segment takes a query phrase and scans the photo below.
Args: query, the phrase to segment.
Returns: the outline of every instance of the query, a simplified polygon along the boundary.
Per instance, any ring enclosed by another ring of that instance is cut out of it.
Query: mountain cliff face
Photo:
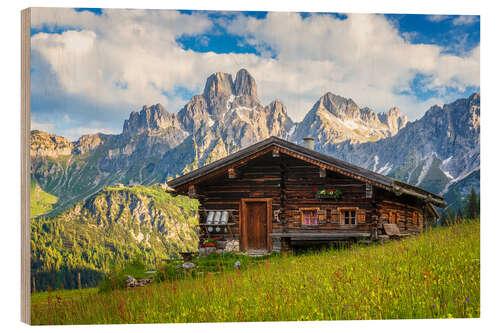
[[[293,123],[287,114],[286,107],[280,101],[275,101],[264,107],[258,98],[256,82],[246,69],[242,69],[236,74],[236,78],[233,82],[232,75],[224,73],[215,73],[208,78],[202,95],[195,95],[178,114],[178,118],[183,128],[193,135],[193,147],[199,163],[204,164],[207,159],[220,158],[241,148],[255,143],[272,135],[284,137],[292,127]]]
[[[436,106],[431,107],[421,119],[409,123],[394,136],[375,142],[359,144],[351,144],[346,142],[339,144],[333,144],[323,147],[324,152],[350,162],[424,188],[430,191],[444,195],[452,203],[457,199],[449,193],[450,188],[462,188],[458,192],[464,194],[469,192],[471,187],[479,188],[480,152],[480,95],[476,93],[467,98],[455,101],[442,107]]]
[[[306,115],[303,121],[299,123],[295,131],[292,136],[292,140],[298,142],[304,137],[311,136],[317,139],[317,148],[322,149],[329,145],[349,140],[353,143],[360,143],[364,142],[375,141],[395,135],[400,130],[406,126],[407,122],[406,116],[403,116],[398,108],[392,108],[386,113],[378,115],[372,110],[366,107],[361,109],[358,106],[352,99],[347,99],[329,92],[317,101],[313,107]]]
[[[63,137],[32,131],[31,158],[32,176],[43,190],[58,197],[56,209],[63,209],[89,197],[107,185],[118,183],[147,185],[163,182],[168,178],[190,171],[273,135],[299,143],[308,135],[316,138],[315,149],[347,161],[448,196],[454,202],[472,186],[479,187],[479,140],[480,98],[479,93],[440,107],[435,105],[420,119],[410,123],[397,107],[390,108],[387,112],[378,114],[366,107],[361,108],[351,99],[328,92],[316,102],[300,123],[293,123],[284,104],[276,100],[265,106],[259,100],[256,82],[247,70],[241,68],[234,77],[227,73],[215,73],[208,77],[203,92],[194,96],[178,113],[170,112],[159,104],[144,107],[138,112],[132,112],[123,125],[123,132],[118,135],[91,134],[71,143]]]
[[[60,156],[64,156],[71,155],[72,151],[74,147],[74,144],[65,138],[61,136],[49,134],[37,130],[31,131],[30,158],[40,158],[49,157],[56,158]]]

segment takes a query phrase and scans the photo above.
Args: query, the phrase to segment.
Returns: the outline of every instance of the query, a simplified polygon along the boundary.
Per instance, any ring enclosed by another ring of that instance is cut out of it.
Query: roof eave
[[[249,157],[258,152],[273,146],[287,150],[297,154],[303,155],[310,159],[320,163],[326,164],[348,173],[356,175],[367,180],[375,185],[398,194],[407,194],[418,198],[427,202],[431,202],[435,205],[441,207],[446,206],[446,203],[442,197],[410,184],[405,183],[354,165],[352,166],[355,170],[346,169],[342,167],[343,164],[350,165],[349,163],[334,158],[316,151],[305,148],[279,138],[272,136],[267,139],[243,149],[233,154],[204,166],[196,170],[172,180],[166,183],[175,190],[207,174],[218,171],[225,168],[239,160]],[[354,171],[360,169],[365,173],[369,175]]]

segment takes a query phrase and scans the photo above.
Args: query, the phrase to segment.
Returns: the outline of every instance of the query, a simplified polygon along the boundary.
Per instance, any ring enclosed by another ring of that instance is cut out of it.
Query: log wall
[[[272,198],[272,232],[304,232],[353,231],[370,231],[373,235],[382,232],[381,223],[397,223],[401,231],[415,233],[423,229],[423,204],[412,197],[404,195],[398,196],[357,179],[347,177],[282,153],[269,152],[243,165],[203,181],[195,186],[194,190],[200,202],[199,213],[201,226],[206,220],[206,210],[228,210],[231,214],[230,222],[235,223],[227,231],[211,232],[210,237],[217,237],[227,240],[240,240],[240,220],[241,198]],[[342,190],[342,196],[337,200],[316,198],[315,189],[333,188]],[[315,209],[318,213],[318,225],[302,225],[303,209]],[[357,225],[343,225],[342,212],[347,209],[356,210]],[[277,250],[290,245],[278,240],[273,242],[272,248]],[[207,238],[206,227],[200,226],[200,242]]]

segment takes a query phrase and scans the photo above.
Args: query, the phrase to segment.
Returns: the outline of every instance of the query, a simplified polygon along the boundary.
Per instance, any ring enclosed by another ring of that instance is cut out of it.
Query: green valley
[[[37,216],[51,211],[54,207],[58,200],[56,196],[46,192],[39,186],[37,182],[31,179],[30,194],[30,213],[31,217]]]

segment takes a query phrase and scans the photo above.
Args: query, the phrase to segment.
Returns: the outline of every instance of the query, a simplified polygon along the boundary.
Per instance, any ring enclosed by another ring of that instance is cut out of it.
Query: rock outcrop
[[[124,122],[122,135],[130,137],[141,134],[145,132],[170,128],[179,128],[180,124],[177,119],[176,115],[168,112],[161,104],[156,104],[148,107],[143,105],[141,112],[131,112],[129,119]]]
[[[64,156],[71,155],[74,145],[74,144],[65,138],[61,136],[45,133],[34,129],[31,133],[30,154],[31,158],[47,157],[56,158],[60,156]]]
[[[396,107],[392,107],[385,113],[380,114],[380,121],[388,126],[391,136],[396,135],[401,129],[405,127],[408,122],[407,117],[401,113],[400,109]]]
[[[89,153],[93,151],[98,147],[105,143],[108,136],[100,133],[96,134],[84,135],[77,140],[74,144],[73,154],[85,154]]]
[[[125,281],[126,285],[128,288],[143,287],[149,284],[153,283],[153,279],[135,279],[135,278],[131,276],[127,276],[126,280]]]

